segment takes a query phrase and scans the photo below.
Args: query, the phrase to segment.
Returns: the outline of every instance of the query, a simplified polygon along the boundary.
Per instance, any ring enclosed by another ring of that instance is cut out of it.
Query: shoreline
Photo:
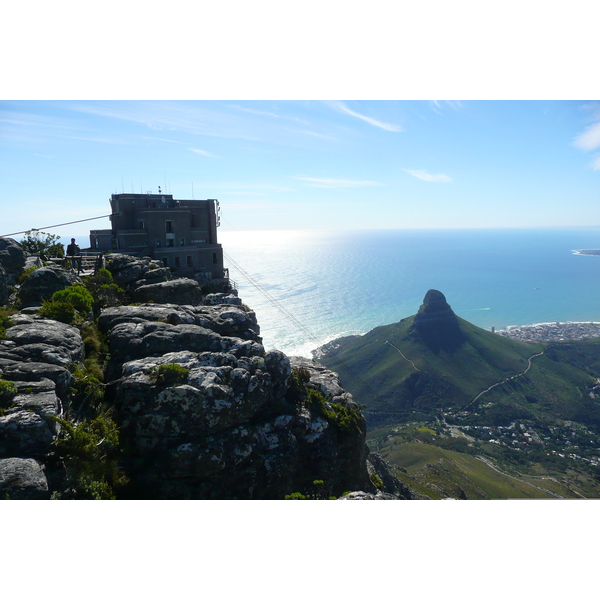
[[[533,342],[575,341],[600,337],[600,321],[568,321],[564,322],[546,322],[520,326],[509,326],[505,329],[490,331],[492,333],[520,341]],[[334,354],[344,340],[363,336],[367,333],[341,335],[309,351],[313,359],[318,361],[321,356]]]
[[[571,341],[589,339],[600,337],[600,322],[596,321],[576,322],[569,321],[565,322],[538,323],[524,326],[510,326],[503,330],[496,330],[495,333],[511,339],[528,342],[540,342]]]

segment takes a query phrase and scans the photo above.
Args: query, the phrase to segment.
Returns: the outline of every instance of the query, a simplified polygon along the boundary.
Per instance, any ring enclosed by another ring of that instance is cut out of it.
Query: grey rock
[[[8,285],[15,285],[18,277],[21,273],[25,265],[27,253],[20,247],[16,241],[10,238],[0,237],[0,263],[3,267],[7,276]]]
[[[33,267],[38,268],[40,268],[44,266],[44,264],[40,257],[35,255],[27,255],[25,261],[24,269],[28,269]]]
[[[240,307],[233,305],[221,304],[214,306],[205,306],[191,307],[195,318],[195,324],[208,328],[222,335],[230,335],[242,337],[245,339],[252,339],[258,342],[263,342],[259,336],[260,330],[254,311],[247,311]]]
[[[6,379],[15,382],[43,382],[50,379],[56,385],[56,393],[61,397],[66,397],[73,382],[73,377],[69,370],[60,366],[46,363],[36,362],[23,362],[4,358],[0,358],[0,374]]]
[[[308,385],[324,394],[327,399],[334,403],[341,404],[346,404],[354,408],[358,408],[351,394],[342,388],[338,374],[329,370],[316,361],[304,357],[292,356],[290,362],[292,367],[306,369],[310,374],[310,380]]]
[[[32,319],[30,316],[16,320],[19,323],[7,329],[6,340],[15,344],[17,348],[12,352],[25,362],[46,362],[59,365],[64,367],[68,367],[77,362],[82,362],[84,358],[84,347],[80,332],[77,328],[57,321],[46,319]],[[23,322],[26,318],[28,322]]]
[[[174,304],[147,304],[139,306],[120,306],[103,309],[98,319],[98,327],[104,333],[106,333],[115,326],[122,323],[140,323],[148,321],[160,321],[172,324],[181,324],[183,323],[192,324],[196,323],[195,315],[185,307]]]
[[[26,458],[11,457],[9,458],[0,459],[0,499],[7,497],[12,500],[45,499],[49,498],[48,483],[44,471],[43,465],[34,459]]]
[[[392,494],[380,491],[376,493],[371,493],[360,491],[353,491],[337,499],[340,500],[397,500],[401,499]]]
[[[204,297],[203,302],[206,305],[213,305],[226,304],[242,306],[242,301],[236,294],[230,293],[214,293],[208,295]]]
[[[18,292],[18,297],[23,305],[28,305],[39,304],[44,299],[49,299],[52,295],[55,292],[76,284],[81,283],[81,279],[73,273],[60,268],[52,266],[39,268],[30,274],[22,284]]]
[[[110,330],[109,339],[112,360],[124,362],[138,358],[185,350],[196,352],[229,352],[239,357],[261,355],[265,352],[263,346],[250,340],[243,341],[239,338],[222,336],[210,330],[196,325],[186,324],[175,325],[159,322],[142,322],[140,323],[121,323],[115,326]]]
[[[0,306],[3,306],[7,304],[9,295],[8,286],[8,277],[6,272],[2,264],[0,262]]]
[[[292,371],[290,360],[284,353],[277,350],[272,350],[267,353],[264,360],[267,371],[271,376],[272,382],[273,395],[275,400],[281,400],[287,391],[289,387]]]
[[[54,439],[54,432],[45,418],[29,410],[19,410],[0,417],[0,456],[5,457],[16,456],[39,456],[45,453]]]
[[[147,302],[151,301],[159,304],[168,303],[183,305],[197,305],[201,303],[203,298],[202,290],[200,285],[196,280],[185,278],[182,278],[169,281],[146,285],[137,288],[132,292],[133,302]]]

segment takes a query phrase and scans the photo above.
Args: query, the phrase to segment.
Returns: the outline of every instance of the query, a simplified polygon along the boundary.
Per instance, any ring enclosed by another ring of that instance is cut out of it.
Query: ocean
[[[600,256],[577,255],[576,250],[600,248],[600,227],[544,229],[311,231],[219,231],[219,240],[225,252],[225,264],[230,270],[230,277],[237,283],[241,300],[256,312],[266,350],[277,348],[289,355],[311,356],[311,350],[343,335],[362,334],[378,326],[396,322],[417,312],[428,289],[436,289],[442,292],[456,314],[482,328],[498,330],[535,323],[600,321]]]

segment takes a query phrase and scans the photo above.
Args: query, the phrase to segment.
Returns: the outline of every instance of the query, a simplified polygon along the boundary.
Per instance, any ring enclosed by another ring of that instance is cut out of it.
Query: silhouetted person
[[[71,261],[71,266],[74,270],[77,264],[77,270],[79,274],[81,268],[81,264],[80,247],[74,242],[76,242],[75,238],[71,238],[71,243],[67,247],[67,252],[66,250],[67,257],[70,257]]]

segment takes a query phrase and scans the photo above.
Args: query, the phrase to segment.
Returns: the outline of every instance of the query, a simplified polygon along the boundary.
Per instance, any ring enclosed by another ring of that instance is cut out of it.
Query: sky
[[[108,197],[115,192],[166,192],[179,199],[217,198],[222,206],[222,230],[543,227],[600,225],[598,210],[600,174],[600,101],[471,100],[461,101],[255,100],[163,101],[143,100],[5,100],[0,102],[1,235],[109,214]],[[107,218],[50,230],[60,236],[85,236],[90,230],[110,227]]]

